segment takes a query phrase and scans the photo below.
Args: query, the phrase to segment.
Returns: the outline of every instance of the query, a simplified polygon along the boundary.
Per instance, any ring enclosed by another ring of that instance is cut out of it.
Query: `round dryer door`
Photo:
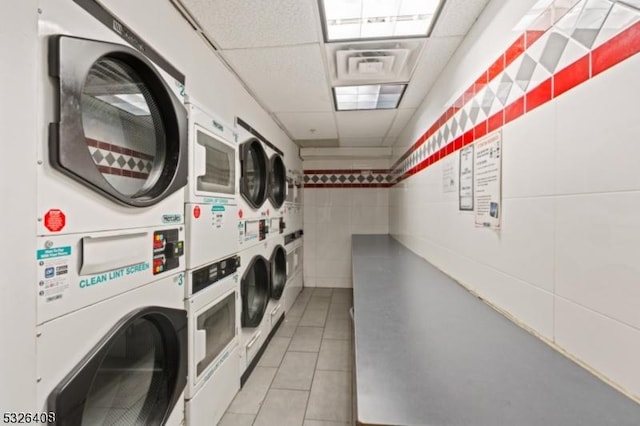
[[[187,311],[153,307],[134,312],[121,320],[84,359],[80,365],[76,366],[52,392],[48,399],[48,410],[56,413],[56,423],[63,425],[113,425],[117,424],[140,425],[164,425],[182,394],[186,383],[187,367]]]
[[[286,199],[287,187],[286,169],[281,156],[275,153],[270,160],[269,196],[269,198],[275,208],[280,208]]]
[[[275,248],[271,256],[270,262],[271,268],[271,298],[278,300],[281,298],[287,279],[287,255],[283,246],[279,245],[275,247]]]
[[[262,206],[267,197],[268,183],[267,179],[268,171],[268,162],[266,154],[262,145],[257,139],[253,139],[244,143],[240,147],[241,174],[240,185],[240,191],[242,196],[252,207],[257,209]]]
[[[270,293],[270,280],[268,260],[261,256],[257,256],[252,259],[243,276],[241,282],[242,312],[241,323],[242,327],[256,327],[260,325],[267,306]]]
[[[152,206],[181,188],[187,183],[187,111],[151,62],[139,52],[126,46],[66,36],[56,36],[51,39],[49,53],[50,74],[59,80],[59,120],[50,126],[50,160],[53,167],[101,194],[126,205],[140,207]]]

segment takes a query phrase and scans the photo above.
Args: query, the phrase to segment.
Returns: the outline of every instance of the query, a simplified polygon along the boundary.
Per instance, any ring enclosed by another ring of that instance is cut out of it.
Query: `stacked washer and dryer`
[[[37,206],[38,210],[36,266],[39,280],[32,284],[37,291],[37,402],[39,409],[56,413],[56,424],[155,424],[180,425],[184,419],[184,392],[187,374],[187,313],[184,307],[185,262],[184,251],[184,187],[187,182],[187,112],[180,95],[185,77],[107,11],[94,2],[42,2],[38,21],[41,50],[39,73],[40,112],[36,113],[40,137],[37,172]],[[128,42],[117,34],[126,34]]]
[[[237,144],[237,135],[233,127],[225,123],[201,106],[189,99],[187,103],[189,114],[189,183],[187,191],[185,208],[187,241],[187,281],[185,299],[189,320],[189,374],[185,407],[187,423],[191,425],[217,424],[240,387],[240,373],[238,331],[240,315],[238,270],[240,266],[238,235],[237,174],[238,167]]]
[[[284,239],[286,258],[286,283],[284,293],[284,308],[286,313],[290,310],[303,287],[303,186],[303,176],[301,171],[297,170],[287,169],[287,185],[288,189],[284,209],[285,221],[287,224],[287,232]]]
[[[283,247],[286,224],[284,220],[284,203],[286,196],[286,171],[282,157],[282,152],[268,142],[238,117],[240,169],[240,187],[238,235],[240,247],[240,274],[241,300],[240,367],[243,372],[241,379],[242,384],[246,381],[270,337],[277,327],[284,314],[284,310],[280,300],[286,283],[286,254]]]

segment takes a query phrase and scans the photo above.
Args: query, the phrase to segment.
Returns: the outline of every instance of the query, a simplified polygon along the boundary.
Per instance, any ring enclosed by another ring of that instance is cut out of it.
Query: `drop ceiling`
[[[320,8],[317,0],[172,0],[185,16],[215,47],[220,56],[238,76],[253,95],[298,145],[305,147],[375,147],[392,145],[425,97],[462,40],[489,0],[444,0],[440,13],[429,37],[403,39],[325,43],[322,30]],[[392,82],[409,84],[396,110],[335,111],[332,87]]]

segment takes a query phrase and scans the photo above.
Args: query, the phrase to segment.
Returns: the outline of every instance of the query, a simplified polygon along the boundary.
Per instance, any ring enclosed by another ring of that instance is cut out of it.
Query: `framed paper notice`
[[[501,160],[502,156],[501,147],[501,132],[497,132],[491,134],[476,142],[475,155],[475,171],[474,184],[476,214],[475,223],[477,227],[483,227],[495,229],[500,229],[502,213],[501,208],[501,186],[502,182],[501,169]]]
[[[474,145],[470,145],[460,150],[459,167],[459,210],[464,211],[474,211]]]

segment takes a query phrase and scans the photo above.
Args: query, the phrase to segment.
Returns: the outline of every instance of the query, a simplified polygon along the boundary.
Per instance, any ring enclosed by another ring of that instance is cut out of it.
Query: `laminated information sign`
[[[475,173],[474,182],[475,204],[475,223],[477,227],[485,227],[495,229],[500,229],[502,212],[501,209],[501,186],[502,182],[501,167],[502,149],[501,151],[502,133],[499,131],[488,135],[475,143],[475,158],[474,165]]]

